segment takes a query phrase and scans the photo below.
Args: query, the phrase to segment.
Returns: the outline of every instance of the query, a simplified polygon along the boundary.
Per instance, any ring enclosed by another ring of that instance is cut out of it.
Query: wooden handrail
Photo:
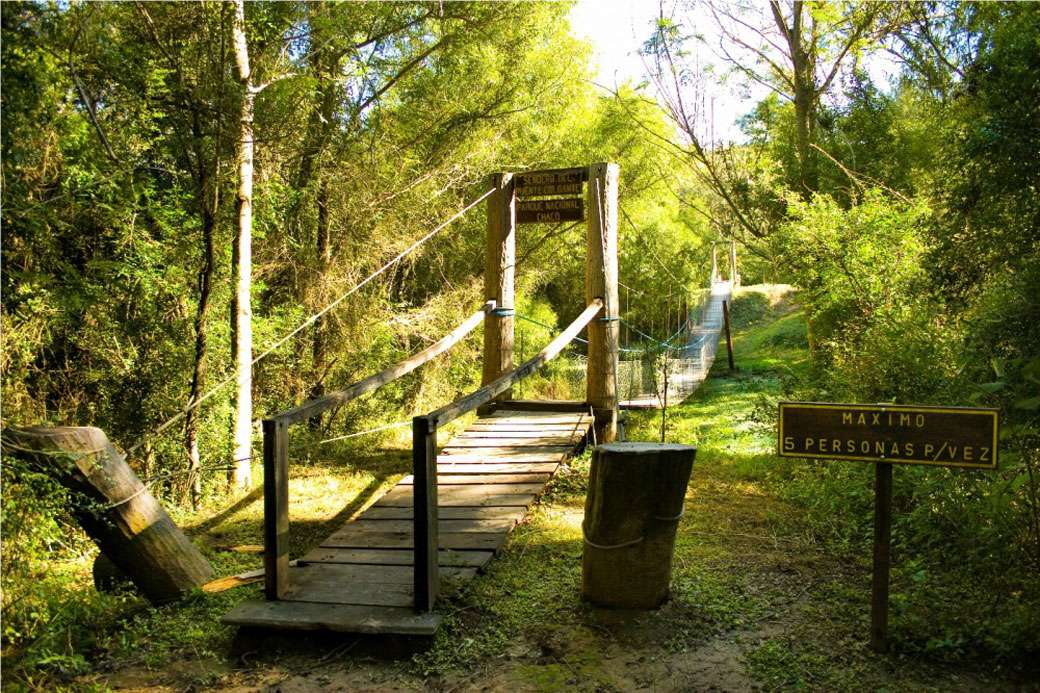
[[[269,600],[283,599],[288,590],[289,555],[288,550],[289,524],[288,478],[288,430],[290,425],[314,417],[336,405],[345,403],[407,374],[454,346],[473,330],[496,306],[495,300],[488,300],[484,305],[444,338],[391,367],[355,383],[345,389],[311,400],[291,409],[263,420],[264,510],[264,539],[265,593]]]
[[[486,403],[538,369],[561,352],[603,309],[604,301],[597,297],[567,328],[530,360],[475,391],[426,415],[413,417],[413,486],[414,608],[420,612],[430,611],[435,603],[440,586],[438,558],[439,547],[437,473],[437,428]]]
[[[337,405],[341,405],[378,388],[409,373],[455,345],[471,332],[496,306],[495,300],[488,300],[483,306],[453,331],[437,342],[390,367],[353,384],[342,390],[325,395],[303,403],[294,408],[268,418],[285,419],[289,425],[311,418]]]
[[[604,304],[601,298],[595,298],[571,324],[536,355],[521,365],[506,373],[490,383],[467,395],[426,415],[432,426],[441,426],[470,411],[490,401],[519,381],[535,372],[546,363],[556,357],[602,309]]]

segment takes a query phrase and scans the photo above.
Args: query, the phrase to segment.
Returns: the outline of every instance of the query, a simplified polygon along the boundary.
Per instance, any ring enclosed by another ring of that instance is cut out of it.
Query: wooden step
[[[412,549],[377,549],[373,548],[357,549],[317,547],[308,552],[300,559],[300,563],[322,562],[327,563],[402,566],[414,566],[414,553]],[[438,564],[442,567],[459,567],[482,568],[495,553],[489,550],[484,551],[474,550],[461,551],[449,550],[439,550],[438,555]]]
[[[551,475],[547,473],[518,473],[480,474],[476,473],[468,474],[450,474],[439,468],[437,481],[439,487],[450,485],[498,484],[505,483],[535,483],[544,485]],[[414,486],[414,477],[410,475],[402,479],[399,484],[409,486]]]
[[[415,613],[412,608],[394,607],[379,607],[317,603],[251,600],[241,603],[221,619],[223,624],[289,630],[327,630],[339,632],[370,634],[394,634],[424,636],[433,636],[444,618],[435,612]]]

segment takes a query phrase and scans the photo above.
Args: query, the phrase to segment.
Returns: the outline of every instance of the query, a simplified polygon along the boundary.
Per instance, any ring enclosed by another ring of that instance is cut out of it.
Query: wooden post
[[[438,551],[439,547],[438,526],[438,508],[436,470],[436,422],[428,416],[413,417],[413,485],[414,577],[415,611],[424,612],[431,610],[436,600],[439,589]]]
[[[282,417],[262,420],[263,440],[264,489],[264,539],[265,595],[268,600],[278,600],[284,598],[289,586],[289,509],[288,486],[288,420]]]
[[[677,527],[684,511],[684,500],[697,449],[687,445],[640,443],[612,443],[594,448],[585,507],[582,590],[583,598],[606,607],[650,609],[659,606],[668,596],[674,545]]]
[[[874,549],[871,607],[871,647],[875,652],[884,653],[888,648],[887,630],[890,565],[891,500],[892,488],[892,463],[879,462],[874,464],[876,469],[875,490]]]
[[[211,566],[150,493],[101,429],[93,427],[6,427],[3,432],[4,454],[25,460],[72,491],[72,511],[83,528],[115,566],[124,573],[151,602],[158,604],[172,601],[207,582],[212,575]]]
[[[725,330],[729,370],[731,371],[735,370],[735,365],[732,345],[730,323],[730,319],[728,306],[728,302],[724,300],[722,304]]]
[[[619,339],[617,230],[618,224],[618,207],[617,202],[619,167],[613,163],[600,163],[589,166],[586,283],[586,301],[590,302],[595,298],[603,299],[604,307],[601,317],[588,325],[587,400],[594,413],[597,440],[602,443],[615,441],[617,433],[617,403],[616,381]]]
[[[486,266],[485,271],[485,298],[496,302],[497,309],[485,320],[482,386],[487,384],[513,368],[514,326],[514,297],[516,220],[515,188],[512,173],[499,173],[492,176],[491,183],[496,191],[487,200]],[[511,390],[500,395],[498,399],[512,399]]]

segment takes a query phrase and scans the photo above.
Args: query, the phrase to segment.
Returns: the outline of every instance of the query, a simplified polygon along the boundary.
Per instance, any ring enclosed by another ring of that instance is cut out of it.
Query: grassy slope
[[[672,599],[659,611],[643,614],[604,612],[584,606],[579,599],[582,513],[588,458],[577,459],[555,479],[548,495],[510,539],[504,552],[462,597],[441,606],[449,621],[430,649],[412,658],[372,658],[384,645],[302,638],[275,639],[248,646],[243,657],[231,657],[233,633],[217,621],[236,601],[260,595],[256,586],[153,610],[137,602],[113,602],[84,652],[94,673],[79,678],[75,686],[159,685],[163,688],[257,686],[280,682],[295,690],[420,688],[511,690],[676,690],[765,688],[935,690],[1012,687],[1000,672],[936,665],[901,654],[877,658],[866,649],[870,565],[865,558],[835,558],[823,551],[802,519],[801,510],[777,498],[774,484],[791,462],[774,458],[769,401],[781,395],[788,380],[807,372],[804,319],[788,301],[773,307],[755,295],[735,301],[734,320],[748,324],[734,332],[738,373],[730,376],[719,361],[711,379],[688,401],[668,413],[668,441],[696,443],[698,453],[676,549]],[[313,542],[406,471],[407,457],[400,451],[375,451],[361,459],[355,448],[345,462],[332,463],[333,457],[299,463],[293,474],[293,540],[297,551]],[[217,546],[260,542],[261,502],[253,495],[225,510],[182,519],[223,574],[259,566],[259,556],[222,551]],[[656,440],[659,435],[659,413],[634,414],[628,426],[630,439]],[[341,499],[359,497],[344,508]]]

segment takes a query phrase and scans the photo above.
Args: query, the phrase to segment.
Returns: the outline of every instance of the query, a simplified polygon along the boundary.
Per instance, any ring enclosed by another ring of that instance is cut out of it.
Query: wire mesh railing
[[[647,335],[638,348],[626,347],[621,350],[618,366],[618,396],[621,408],[659,408],[672,404],[678,404],[695,391],[707,376],[713,364],[723,326],[723,301],[729,300],[731,289],[730,281],[714,282],[709,294],[705,296],[699,306],[689,310],[684,324],[673,336],[663,342],[657,341]]]

